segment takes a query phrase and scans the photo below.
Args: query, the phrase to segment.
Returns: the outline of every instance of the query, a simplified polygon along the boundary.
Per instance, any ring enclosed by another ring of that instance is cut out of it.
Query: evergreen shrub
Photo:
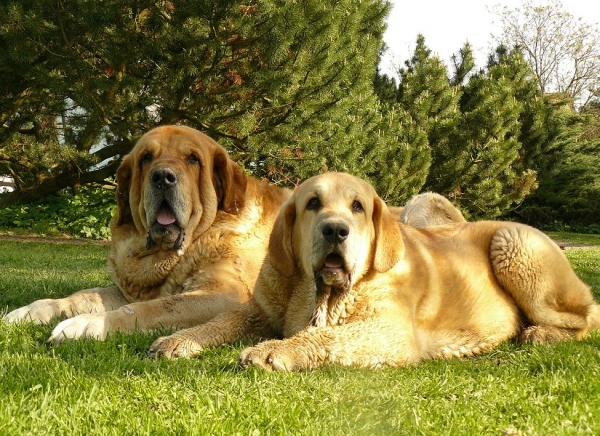
[[[71,190],[64,190],[60,195],[51,195],[28,204],[8,206],[0,209],[0,230],[22,233],[34,233],[47,236],[67,235],[74,237],[101,240],[110,239],[110,224],[116,205],[114,188],[95,184],[82,186],[75,191]]]

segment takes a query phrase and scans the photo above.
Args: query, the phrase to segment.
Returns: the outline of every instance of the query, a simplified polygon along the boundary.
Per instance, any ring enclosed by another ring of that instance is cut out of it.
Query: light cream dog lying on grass
[[[600,311],[589,289],[574,273],[567,259],[555,244],[541,232],[525,225],[505,222],[455,223],[422,229],[401,224],[367,182],[344,173],[329,173],[311,178],[298,187],[290,199],[283,205],[271,235],[268,256],[261,271],[253,297],[238,309],[220,315],[207,323],[156,340],[149,352],[150,356],[189,357],[198,355],[204,348],[241,340],[264,341],[242,352],[240,361],[243,366],[252,365],[278,370],[296,370],[316,368],[327,363],[368,367],[402,366],[425,359],[471,356],[485,352],[512,338],[535,343],[551,343],[562,340],[583,338],[590,329],[600,327]]]

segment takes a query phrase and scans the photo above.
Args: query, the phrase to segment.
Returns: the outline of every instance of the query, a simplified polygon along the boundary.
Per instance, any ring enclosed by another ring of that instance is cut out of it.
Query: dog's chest
[[[324,295],[317,299],[314,312],[309,323],[310,326],[318,327],[342,325],[355,319],[363,319],[371,316],[377,313],[378,309],[371,305],[369,299],[364,296],[351,291],[342,295]]]

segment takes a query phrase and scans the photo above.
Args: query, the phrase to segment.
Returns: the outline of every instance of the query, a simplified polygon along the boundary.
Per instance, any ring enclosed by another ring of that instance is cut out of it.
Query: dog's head
[[[134,224],[139,233],[147,234],[147,248],[158,245],[162,249],[184,250],[186,236],[191,239],[207,230],[214,220],[219,209],[232,214],[238,214],[244,207],[247,178],[243,170],[229,158],[224,148],[207,136],[191,128],[180,126],[164,126],[152,130],[143,136],[128,155],[123,160],[117,172],[118,191],[117,195],[118,211],[112,226],[116,227]]]
[[[269,247],[269,262],[283,276],[290,277],[298,270],[306,276],[314,276],[317,288],[344,291],[371,270],[386,272],[400,260],[403,245],[397,219],[378,196],[372,186],[363,180],[345,173],[326,173],[309,179],[296,188],[291,198],[283,205],[271,235]]]

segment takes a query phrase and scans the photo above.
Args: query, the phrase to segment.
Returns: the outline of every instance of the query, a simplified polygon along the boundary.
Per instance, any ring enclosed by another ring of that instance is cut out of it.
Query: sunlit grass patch
[[[28,323],[9,325],[0,322],[0,434],[21,435],[94,434],[311,435],[465,434],[469,435],[538,434],[600,434],[600,332],[595,332],[581,342],[568,342],[553,346],[521,345],[511,342],[477,358],[445,361],[427,361],[413,367],[373,371],[329,365],[319,370],[288,374],[270,373],[254,368],[243,370],[237,366],[238,355],[247,343],[210,349],[198,358],[180,360],[148,359],[145,352],[155,338],[170,331],[111,335],[105,343],[91,340],[69,341],[53,347],[45,343],[54,325],[36,326]],[[82,288],[111,285],[106,269],[107,246],[30,243],[0,241],[0,308],[10,310],[39,298],[64,296]],[[569,248],[566,253],[579,276],[590,285],[597,296],[600,292],[600,246],[582,249]]]

